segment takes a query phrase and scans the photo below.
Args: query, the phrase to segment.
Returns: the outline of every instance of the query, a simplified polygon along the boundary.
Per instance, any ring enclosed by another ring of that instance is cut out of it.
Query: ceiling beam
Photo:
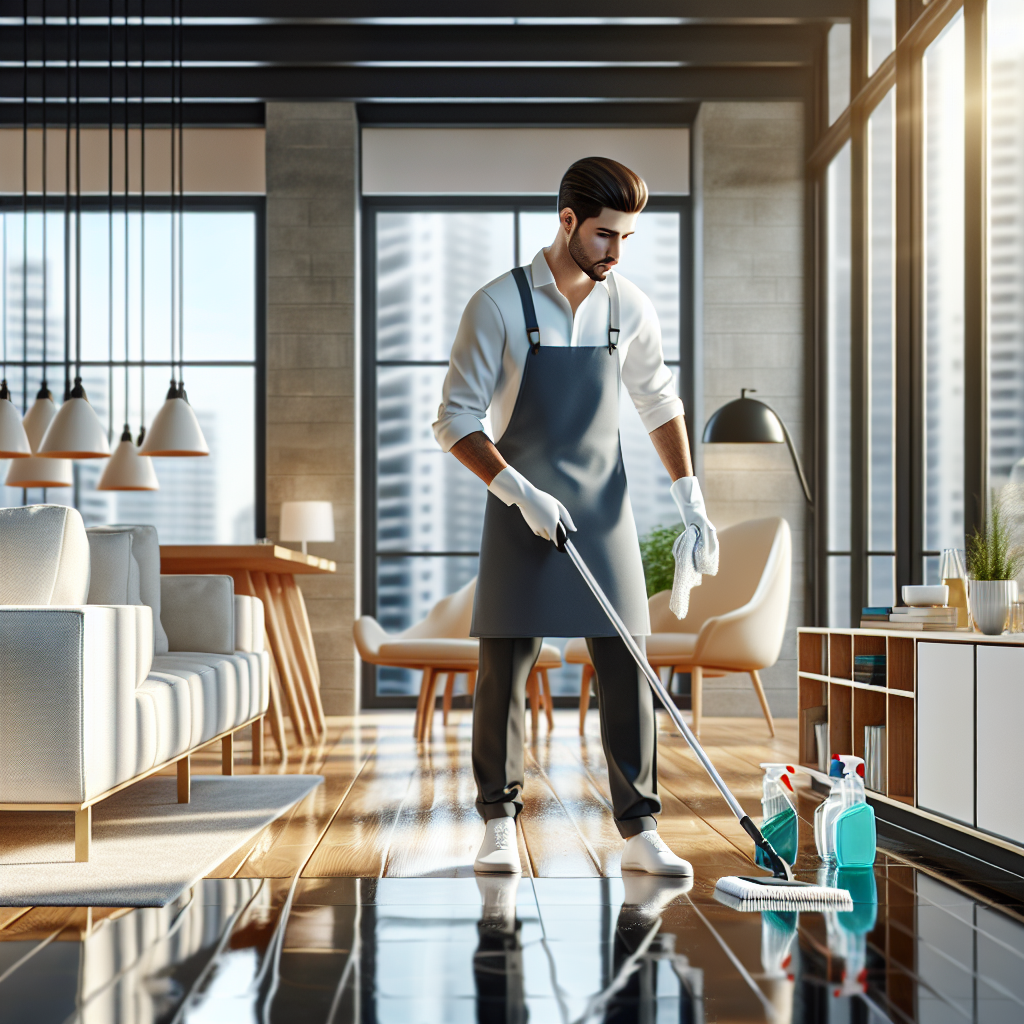
[[[752,67],[717,69],[682,67],[404,67],[227,66],[185,68],[182,91],[187,100],[213,101],[247,99],[270,100],[466,100],[478,102],[492,100],[569,101],[666,100],[802,99],[806,94],[809,70],[801,67]],[[82,67],[77,88],[84,101],[104,100],[110,93],[107,68]],[[22,68],[0,67],[0,99],[21,101],[24,94]],[[146,78],[147,97],[169,96],[170,76],[168,68],[149,68]],[[54,98],[64,95],[68,84],[63,68],[47,71],[47,94]],[[37,100],[42,94],[42,70],[31,69],[27,96]],[[139,96],[142,80],[136,68],[128,76],[128,96]],[[124,74],[112,75],[114,98],[124,96]]]
[[[183,29],[183,54],[185,62],[320,64],[338,64],[370,61],[455,62],[532,61],[674,62],[699,66],[738,64],[810,64],[823,29],[817,26],[627,25],[363,25],[191,25]],[[111,39],[106,25],[85,25],[79,34],[80,56],[83,61],[104,61],[125,59],[125,29],[115,23]],[[59,61],[75,54],[74,43],[63,25],[51,25],[44,30],[41,25],[29,25],[28,52],[30,61]],[[145,32],[147,62],[165,61],[171,57],[172,30],[166,25],[152,25]],[[23,61],[23,32],[17,27],[0,31],[0,61],[17,63]],[[140,60],[142,29],[129,25],[127,51],[130,60]]]
[[[648,126],[675,127],[692,124],[700,104],[683,102],[642,103],[545,103],[541,104],[501,103],[422,103],[376,102],[356,105],[360,124],[374,126],[459,126],[490,127],[507,125],[526,126],[559,126],[564,127],[594,125],[605,127],[629,127]]]
[[[613,19],[668,18],[709,23],[779,24],[783,23],[847,21],[851,18],[859,0],[633,0],[625,7],[620,0],[589,0],[584,7],[578,0],[489,0],[484,7],[479,0],[431,0],[428,9],[422,0],[181,0],[184,16],[190,19],[270,19],[292,22],[299,20],[323,21],[413,19],[418,21],[442,19],[505,19],[520,18],[590,20],[601,18]],[[106,18],[109,10],[108,0],[78,0],[75,5],[81,16]],[[168,17],[172,11],[172,0],[146,0],[147,17]],[[0,17],[22,19],[23,0],[0,0]],[[38,17],[44,0],[29,0],[29,16]],[[137,17],[141,10],[140,0],[127,0],[128,13]],[[114,0],[115,16],[124,12],[126,0]],[[50,16],[56,15],[52,0],[47,9]]]

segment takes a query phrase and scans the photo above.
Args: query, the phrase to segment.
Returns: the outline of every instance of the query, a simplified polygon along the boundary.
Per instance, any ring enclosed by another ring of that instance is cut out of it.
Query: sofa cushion
[[[137,692],[137,698],[149,697],[152,701],[155,715],[156,730],[154,764],[161,764],[189,749],[191,737],[191,693],[187,679],[171,674],[158,674],[149,676]]]
[[[163,617],[171,652],[186,651],[200,651],[231,656],[235,650],[235,622],[234,582],[231,576],[216,575],[182,575],[162,575],[161,580]]]
[[[189,689],[190,701],[190,748],[198,746],[210,740],[220,731],[217,727],[220,707],[218,675],[213,668],[194,661],[180,660],[174,655],[163,655],[154,659],[154,667],[149,676],[154,679],[172,678],[184,680]]]
[[[215,735],[234,727],[251,717],[248,712],[251,704],[250,663],[242,656],[231,655],[227,656],[200,652],[173,652],[167,655],[154,658],[154,671],[168,671],[176,674],[183,668],[195,672],[205,669],[213,670],[216,679],[215,702],[204,708],[204,735]],[[213,720],[213,730],[209,732],[209,722]]]
[[[90,553],[90,585],[87,603],[102,605],[141,605],[139,565],[132,552],[132,535],[128,531],[115,533],[87,530]]]
[[[167,635],[162,624],[162,618],[160,578],[160,557],[159,542],[156,528],[150,525],[109,525],[89,528],[90,533],[106,533],[129,532],[132,537],[132,553],[138,563],[141,601],[153,609],[154,654],[166,654],[168,650]]]
[[[0,591],[0,605],[61,605],[80,606],[86,603],[90,581],[89,547],[81,515],[77,510],[61,505],[36,505],[21,507],[0,508]]]

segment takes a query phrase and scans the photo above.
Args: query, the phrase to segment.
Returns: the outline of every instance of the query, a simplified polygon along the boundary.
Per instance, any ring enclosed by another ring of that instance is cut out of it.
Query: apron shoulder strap
[[[531,286],[524,269],[516,266],[511,272],[517,285],[521,301],[526,327],[527,336],[532,351],[535,355],[540,350],[540,333],[533,299]]]
[[[613,273],[609,273],[607,277],[609,296],[609,304],[608,350],[611,355],[616,350],[619,338],[620,306],[616,279]]]

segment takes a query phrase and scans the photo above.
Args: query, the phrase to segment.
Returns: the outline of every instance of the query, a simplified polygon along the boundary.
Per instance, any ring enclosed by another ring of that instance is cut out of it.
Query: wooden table
[[[233,576],[236,594],[259,597],[264,605],[268,648],[271,654],[271,700],[268,716],[275,740],[284,758],[287,750],[282,717],[282,703],[291,718],[296,737],[303,746],[324,736],[326,727],[320,695],[320,675],[308,615],[301,591],[295,583],[294,575],[328,574],[336,572],[336,563],[273,544],[247,545],[161,545],[161,573],[166,574],[212,574]]]

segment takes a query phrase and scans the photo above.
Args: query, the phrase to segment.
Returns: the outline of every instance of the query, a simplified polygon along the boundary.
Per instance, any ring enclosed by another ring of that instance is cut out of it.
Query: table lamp
[[[307,554],[307,542],[333,542],[335,538],[332,502],[327,501],[296,501],[282,503],[280,525],[280,541],[300,541],[302,553]]]
[[[783,443],[787,445],[807,502],[813,506],[813,501],[804,472],[790,435],[780,416],[768,405],[758,400],[747,398],[747,393],[755,393],[755,389],[742,388],[740,399],[734,400],[719,408],[709,419],[704,429],[703,438],[704,443]]]

